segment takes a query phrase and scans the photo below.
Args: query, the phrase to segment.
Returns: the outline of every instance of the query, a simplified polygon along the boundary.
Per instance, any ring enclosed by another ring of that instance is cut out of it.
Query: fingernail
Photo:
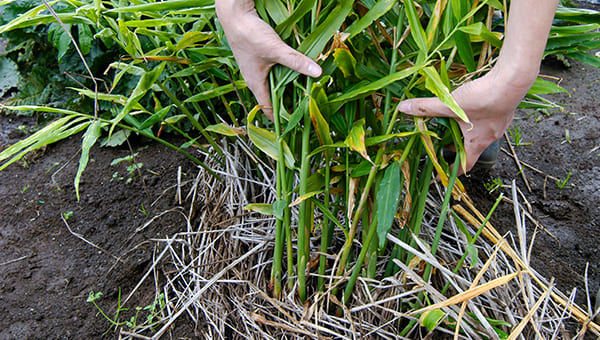
[[[321,74],[321,69],[318,65],[314,64],[310,64],[307,70],[307,74],[312,77],[319,77]]]
[[[412,102],[408,101],[404,101],[400,103],[399,102],[398,110],[405,113],[410,113],[412,108]]]

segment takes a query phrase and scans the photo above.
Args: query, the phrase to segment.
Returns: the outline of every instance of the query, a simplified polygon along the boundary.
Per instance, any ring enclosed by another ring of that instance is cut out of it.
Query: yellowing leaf
[[[366,159],[372,162],[366,151],[365,138],[365,133],[364,129],[365,119],[360,119],[354,123],[348,136],[345,141],[345,144],[352,150],[357,152]]]
[[[422,69],[421,72],[425,78],[425,85],[427,89],[433,93],[447,106],[461,119],[466,122],[470,122],[466,114],[463,109],[459,106],[451,95],[448,88],[444,84],[440,76],[433,65]]]

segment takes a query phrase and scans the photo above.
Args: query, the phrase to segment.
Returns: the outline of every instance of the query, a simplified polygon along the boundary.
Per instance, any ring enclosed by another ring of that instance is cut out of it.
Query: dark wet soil
[[[110,325],[86,299],[91,291],[104,293],[97,303],[110,317],[114,317],[120,288],[124,299],[148,269],[152,261],[155,243],[148,240],[163,238],[185,229],[185,220],[178,214],[167,214],[142,231],[136,232],[137,228],[158,214],[177,205],[174,186],[177,182],[177,168],[182,167],[184,181],[198,172],[192,163],[177,153],[158,145],[147,145],[142,141],[132,141],[132,151],[128,147],[92,149],[90,162],[81,182],[81,201],[76,200],[73,181],[78,165],[81,137],[74,137],[28,156],[25,160],[7,167],[0,174],[0,324],[0,339],[86,339],[99,338],[107,331],[106,338],[118,338],[118,331],[109,330]],[[0,120],[0,149],[26,136],[14,126],[26,130],[32,126],[34,120],[1,114]],[[154,282],[150,278],[125,306],[129,311],[123,312],[120,321],[129,320],[136,307],[145,307],[155,300]],[[139,172],[128,173],[126,162],[111,166],[114,159],[131,155],[139,152],[134,162],[143,164]],[[177,325],[176,333],[193,335],[192,323]]]

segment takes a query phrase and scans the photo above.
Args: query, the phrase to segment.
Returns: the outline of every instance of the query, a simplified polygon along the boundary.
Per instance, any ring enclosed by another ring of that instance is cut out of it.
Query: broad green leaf
[[[308,109],[307,106],[309,101],[309,97],[305,96],[300,103],[293,113],[290,117],[285,129],[281,136],[283,136],[290,132],[291,131],[297,126],[304,116],[304,112]]]
[[[426,327],[430,332],[434,330],[443,319],[446,315],[446,313],[439,309],[435,309],[430,311],[424,312],[421,316],[419,320],[421,326]]]
[[[170,110],[171,109],[171,105],[168,106],[163,108],[156,112],[146,119],[141,123],[140,128],[142,130],[149,128],[160,122],[162,122]]]
[[[119,122],[138,104],[140,99],[146,94],[151,87],[158,79],[162,73],[167,63],[163,62],[158,65],[151,71],[146,72],[140,79],[136,87],[132,92],[125,105],[119,113],[112,121],[112,125],[110,129],[109,136],[111,135],[114,129]]]
[[[348,50],[341,48],[337,48],[334,52],[334,59],[335,63],[339,69],[341,69],[343,73],[345,78],[349,78],[356,75],[356,65],[357,61]]]
[[[393,83],[408,77],[412,75],[416,72],[420,70],[424,66],[417,65],[398,72],[393,73],[387,76],[381,78],[368,84],[368,85],[357,88],[345,93],[338,97],[331,100],[330,103],[346,102],[362,97],[366,96],[387,86]]]
[[[85,55],[89,54],[91,50],[93,38],[92,32],[89,25],[79,24],[77,26],[78,30],[78,34],[79,46],[81,50],[81,52]]]
[[[17,87],[21,81],[21,76],[18,70],[18,67],[16,63],[10,59],[6,57],[0,57],[0,76],[0,94],[0,98],[4,97],[4,93],[11,89]]]
[[[294,9],[292,13],[283,21],[276,26],[275,31],[280,35],[283,40],[287,39],[291,34],[296,23],[313,8],[317,2],[317,0],[302,0]]]
[[[405,0],[404,2],[406,10],[406,13],[411,31],[411,35],[415,41],[419,49],[420,61],[425,56],[429,49],[426,37],[425,32],[422,26],[413,0]]]
[[[286,8],[282,1],[278,1],[267,0],[265,3],[265,8],[271,18],[277,25],[285,21],[289,15],[289,13]]]
[[[350,34],[350,38],[362,32],[375,21],[390,11],[397,2],[396,0],[379,0],[365,15],[358,20],[352,23],[345,31]]]
[[[279,144],[276,137],[275,133],[269,131],[265,129],[259,128],[252,124],[248,124],[247,128],[249,137],[256,146],[262,151],[270,157],[275,160],[279,160]],[[284,159],[285,163],[288,168],[293,169],[295,162],[294,157],[286,143],[282,140],[282,144],[284,148]]]
[[[379,248],[382,248],[385,242],[388,233],[392,226],[397,209],[401,191],[400,168],[399,164],[396,162],[392,162],[387,168],[382,179],[381,179],[377,188],[376,198],[377,232],[379,243]]]
[[[479,261],[478,256],[478,251],[476,247],[472,244],[470,244],[470,243],[466,245],[466,251],[469,255],[471,258],[471,263],[470,268],[473,268],[478,262]]]
[[[497,35],[489,31],[487,27],[481,22],[479,22],[466,26],[460,27],[459,30],[472,36],[473,37],[480,37],[484,40],[492,44],[492,46],[500,48],[502,46],[502,42],[500,40]]]
[[[152,19],[134,20],[124,21],[124,25],[128,27],[137,28],[160,27],[164,26],[177,25],[191,23],[198,19],[193,17],[187,18],[180,18],[166,17],[168,18]],[[200,31],[196,33],[201,33]]]
[[[549,51],[560,50],[564,50],[570,48],[569,52],[579,52],[576,48],[579,44],[587,42],[593,40],[600,39],[600,32],[594,32],[590,33],[586,33],[572,34],[564,36],[550,37],[547,42],[546,49],[546,54]]]
[[[177,52],[183,49],[192,47],[196,47],[198,42],[201,42],[210,39],[215,35],[211,32],[186,32],[182,38],[178,41],[175,47],[173,52]]]
[[[477,66],[475,62],[474,55],[470,40],[467,35],[467,34],[461,31],[456,31],[454,35],[454,41],[458,50],[458,53],[462,61],[465,65],[469,73],[470,72],[474,72]]]
[[[577,23],[584,24],[588,23],[595,24],[600,22],[600,12],[593,10],[587,9],[558,6],[555,15],[555,19],[560,19]]]
[[[138,13],[144,11],[152,12],[169,11],[180,10],[184,9],[201,7],[210,6],[214,6],[214,0],[171,0],[167,1],[155,2],[137,5],[129,6],[120,6],[109,10],[106,12],[129,13]]]
[[[554,83],[541,78],[537,78],[532,86],[528,92],[529,95],[538,94],[536,95],[543,94],[550,94],[563,92],[568,93],[568,91],[558,85]]]
[[[273,204],[257,203],[252,203],[254,204],[249,204],[243,208],[245,209],[243,210],[248,210],[263,214],[265,215],[274,216]]]
[[[466,114],[462,108],[460,108],[454,99],[451,95],[448,89],[444,84],[436,70],[432,65],[428,67],[424,68],[423,67],[422,72],[425,78],[425,85],[427,89],[433,93],[447,106],[461,119],[466,122],[470,122]]]
[[[283,219],[284,213],[287,206],[287,202],[284,200],[278,200],[273,203],[273,213],[275,217],[279,219]]]
[[[600,24],[585,24],[581,25],[559,26],[552,26],[550,33],[551,36],[555,35],[559,36],[561,35],[565,35],[583,33],[590,32],[596,30],[600,28]]]
[[[80,198],[79,191],[79,187],[81,176],[83,172],[87,166],[89,159],[89,153],[91,148],[96,142],[100,135],[103,124],[98,119],[91,124],[89,126],[83,137],[81,148],[81,156],[80,156],[78,169],[74,181],[74,185],[76,193],[77,198],[78,202]]]
[[[353,178],[361,177],[367,175],[371,170],[374,165],[368,161],[365,160],[356,166],[352,168],[350,176]]]
[[[231,92],[235,91],[235,89],[243,89],[246,87],[246,83],[242,80],[238,80],[233,83],[214,88],[197,94],[191,97],[183,102],[190,102],[190,103],[202,101],[210,99],[224,95]]]
[[[212,125],[205,127],[205,131],[213,132],[221,135],[230,136],[234,136],[243,135],[247,133],[242,129],[240,128],[234,128],[224,123],[220,123],[218,124]]]
[[[565,56],[584,63],[588,64],[597,68],[600,68],[600,58],[591,54],[583,52],[572,52],[574,53],[569,53],[565,55]]]
[[[106,101],[114,103],[121,105],[126,105],[128,98],[122,95],[118,95],[99,93],[97,95],[98,100]],[[89,98],[95,98],[95,92],[90,90],[85,89],[75,88],[67,88],[76,91],[81,95],[83,95]],[[145,111],[145,109],[138,103],[133,106],[132,110]]]
[[[357,152],[366,159],[371,162],[371,160],[367,153],[366,149],[365,140],[365,133],[364,126],[365,122],[364,118],[353,123],[353,125],[349,134],[344,143],[352,150]]]

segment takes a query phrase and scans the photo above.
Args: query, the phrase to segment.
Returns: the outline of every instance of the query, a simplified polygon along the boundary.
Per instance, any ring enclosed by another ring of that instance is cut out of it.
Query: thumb
[[[278,63],[302,74],[312,77],[319,77],[322,73],[321,67],[313,60],[292,48],[283,42],[282,44],[275,49],[274,62]]]
[[[403,101],[398,104],[398,110],[412,116],[441,117],[457,117],[450,108],[444,104],[436,97],[432,97],[430,98],[420,98],[408,99]]]

